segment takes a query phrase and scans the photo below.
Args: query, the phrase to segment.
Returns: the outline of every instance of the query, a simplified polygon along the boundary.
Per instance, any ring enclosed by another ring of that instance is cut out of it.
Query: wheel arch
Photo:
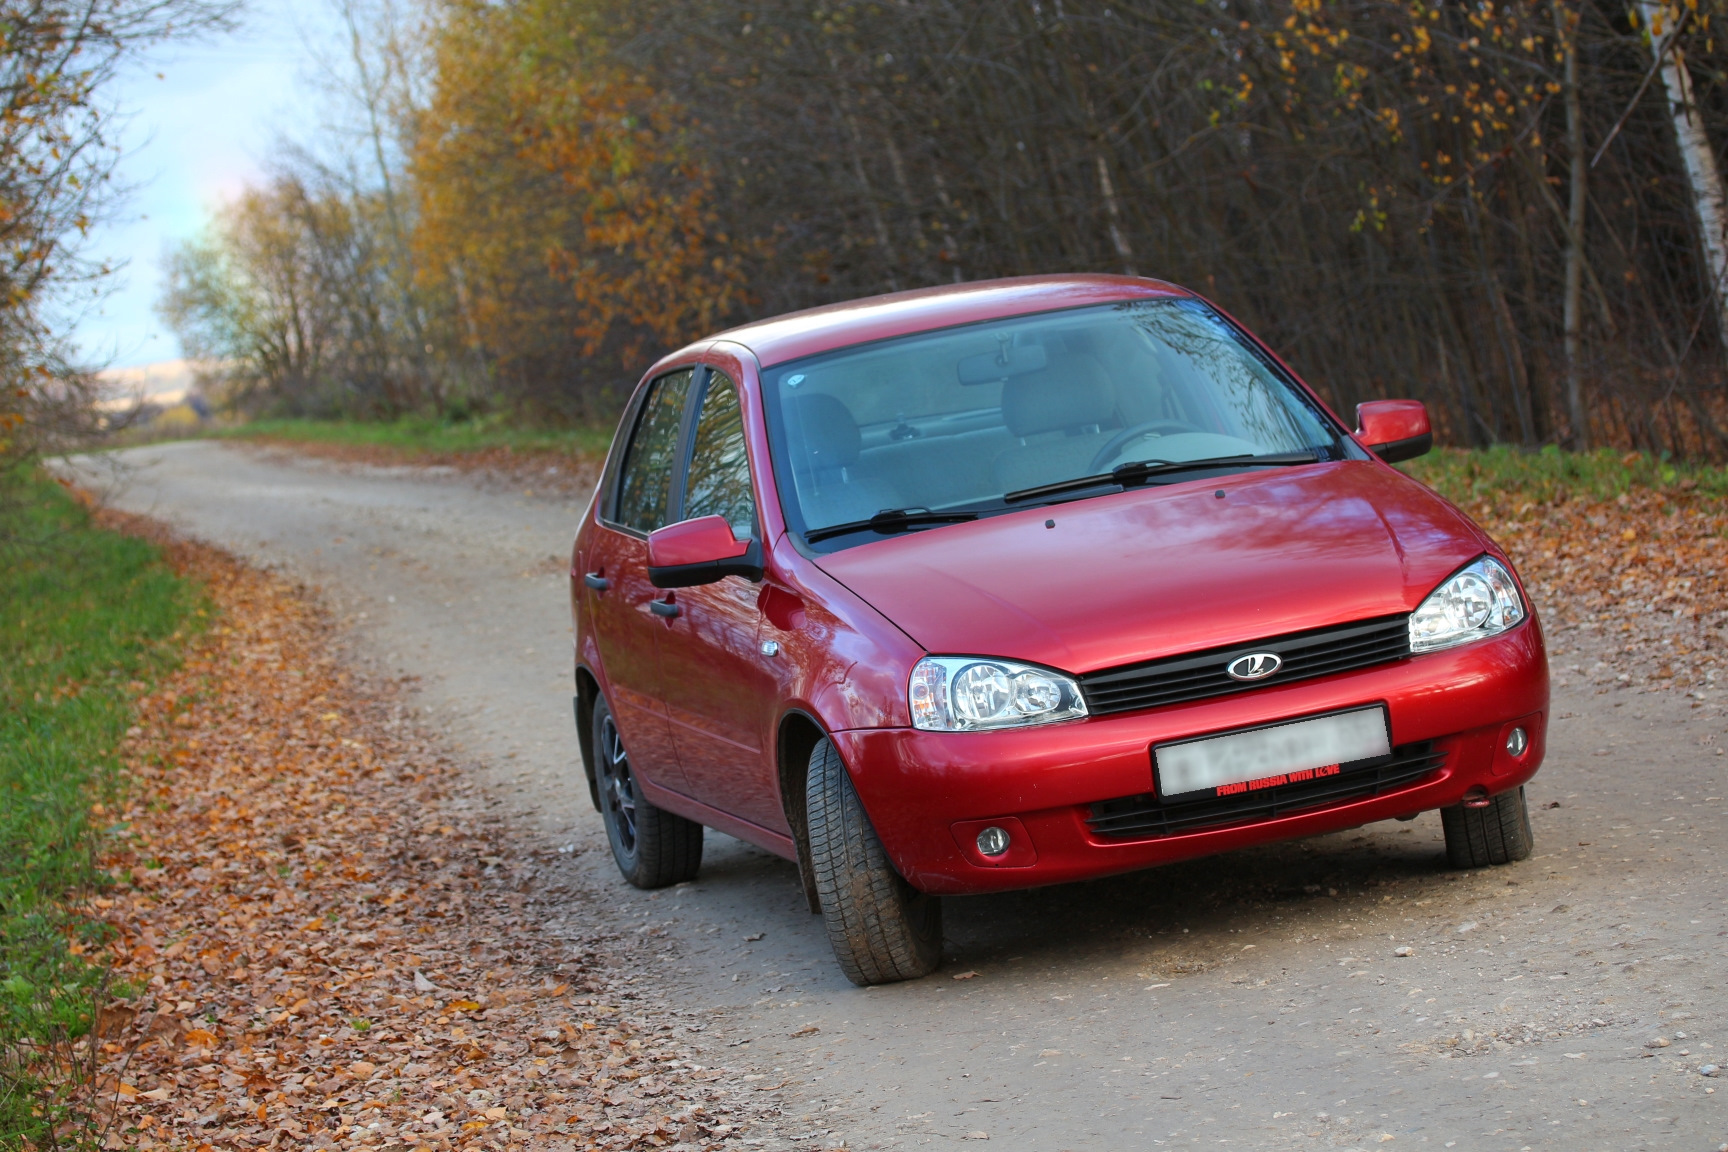
[[[818,914],[821,910],[809,845],[806,788],[810,754],[828,734],[818,720],[804,710],[792,710],[782,717],[776,732],[776,764],[779,788],[784,814],[793,834],[800,876],[810,911]]]
[[[591,802],[596,812],[601,811],[594,765],[593,740],[594,705],[600,694],[599,682],[585,666],[578,664],[575,671],[576,694],[573,701],[579,748]]]

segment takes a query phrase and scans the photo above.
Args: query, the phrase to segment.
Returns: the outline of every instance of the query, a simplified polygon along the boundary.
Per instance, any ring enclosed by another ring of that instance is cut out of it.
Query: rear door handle
[[[649,603],[650,610],[655,614],[670,619],[680,615],[681,609],[676,603],[656,600]]]
[[[589,572],[583,575],[584,584],[589,588],[598,591],[606,591],[610,586],[610,581],[596,573]]]

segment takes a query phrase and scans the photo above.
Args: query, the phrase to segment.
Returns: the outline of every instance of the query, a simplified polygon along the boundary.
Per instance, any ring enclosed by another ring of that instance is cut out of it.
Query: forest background
[[[498,412],[538,422],[608,423],[643,367],[660,353],[734,321],[873,293],[998,276],[1077,270],[1158,275],[1203,292],[1263,335],[1345,415],[1362,399],[1409,395],[1428,402],[1443,439],[1455,444],[1610,445],[1716,459],[1728,455],[1723,215],[1713,141],[1728,141],[1728,44],[1717,43],[1723,1],[1427,0],[460,0],[339,0],[351,39],[346,81],[354,128],[336,147],[281,149],[268,180],[225,207],[206,235],[174,252],[163,310],[214,392],[252,414],[367,417]]]

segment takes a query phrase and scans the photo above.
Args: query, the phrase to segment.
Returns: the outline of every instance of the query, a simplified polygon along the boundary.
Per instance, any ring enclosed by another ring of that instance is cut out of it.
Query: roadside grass
[[[1504,445],[1485,449],[1440,448],[1403,466],[1406,471],[1463,507],[1489,500],[1514,500],[1541,505],[1566,499],[1611,500],[1638,490],[1688,492],[1717,497],[1728,496],[1728,468],[1700,463],[1679,462],[1644,453],[1605,448],[1583,453],[1564,451],[1551,445],[1536,452]]]
[[[1559,498],[1605,500],[1643,489],[1685,491],[1716,497],[1728,496],[1728,467],[1672,460],[1658,455],[1607,448],[1580,453],[1549,446],[1536,451],[1504,445],[1483,449],[1441,448],[1402,467],[1460,505],[1493,498],[1549,503]],[[392,421],[264,419],[210,431],[212,436],[378,450],[407,459],[470,457],[483,466],[496,464],[510,455],[565,455],[597,461],[605,455],[612,437],[612,427],[552,428],[522,426],[496,416],[459,421],[406,416]]]
[[[108,988],[108,968],[97,960],[107,929],[88,904],[105,880],[93,854],[105,830],[102,819],[123,786],[117,750],[132,720],[132,701],[147,680],[173,663],[182,636],[204,613],[197,588],[173,574],[154,545],[98,526],[88,512],[54,482],[32,477],[13,489],[0,518],[0,1148],[76,1146],[91,1135],[75,1099],[82,1075],[93,1065],[86,1037]]]
[[[463,455],[504,452],[535,455],[603,456],[613,435],[611,427],[555,428],[522,426],[492,416],[457,422],[416,416],[387,421],[264,419],[216,431],[215,435],[232,438],[261,439],[387,450],[407,457]]]

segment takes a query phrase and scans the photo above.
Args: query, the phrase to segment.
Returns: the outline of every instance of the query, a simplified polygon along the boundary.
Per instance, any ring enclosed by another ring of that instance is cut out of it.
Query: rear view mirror
[[[1047,351],[1042,345],[1023,345],[1019,346],[1005,346],[996,352],[979,354],[962,358],[956,363],[959,382],[964,385],[992,383],[1043,369],[1047,364]]]
[[[1367,447],[1384,461],[1393,463],[1421,456],[1432,448],[1433,439],[1430,421],[1425,405],[1416,400],[1383,400],[1362,403],[1357,407],[1358,436]]]
[[[740,575],[752,581],[761,580],[763,573],[760,544],[754,539],[737,540],[727,520],[720,515],[710,515],[666,526],[651,533],[648,538],[649,581],[657,588],[679,588],[713,583],[729,575]]]

